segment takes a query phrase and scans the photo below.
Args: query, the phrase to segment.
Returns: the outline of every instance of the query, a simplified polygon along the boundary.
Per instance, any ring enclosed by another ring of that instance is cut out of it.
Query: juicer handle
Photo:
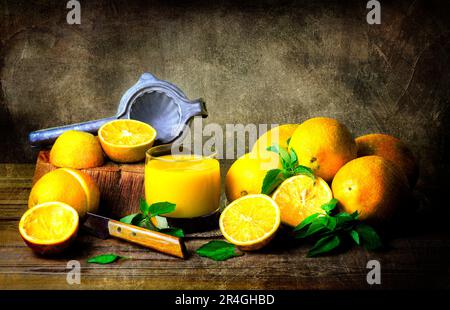
[[[208,112],[207,110],[205,101],[201,98],[194,100],[191,101],[182,99],[187,103],[183,105],[182,104],[182,109],[184,118],[183,122],[186,123],[186,121],[195,116],[200,116],[204,118],[208,117]]]
[[[56,127],[34,131],[29,133],[28,137],[29,143],[32,147],[41,147],[52,144],[60,135],[66,131],[70,130],[74,130],[88,132],[95,134],[97,134],[98,129],[104,124],[110,121],[117,119],[115,116],[107,118],[85,122],[74,124]]]

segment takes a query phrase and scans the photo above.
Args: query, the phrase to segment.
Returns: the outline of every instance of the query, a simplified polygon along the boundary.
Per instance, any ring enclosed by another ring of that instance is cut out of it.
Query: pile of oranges
[[[354,139],[347,127],[335,119],[322,117],[318,117],[307,120],[299,125],[291,124],[282,125],[271,130],[260,137],[250,152],[235,161],[227,173],[225,186],[227,198],[231,203],[223,212],[220,221],[221,230],[226,239],[237,245],[244,243],[247,249],[256,249],[264,245],[273,235],[280,222],[286,225],[294,227],[301,223],[305,218],[315,213],[325,213],[320,207],[335,197],[338,201],[340,209],[348,213],[359,212],[359,219],[382,225],[390,222],[400,208],[408,199],[411,189],[415,185],[418,175],[418,167],[416,159],[410,149],[401,140],[385,134],[369,134]],[[310,168],[314,174],[314,178],[304,175],[295,175],[283,181],[272,193],[270,197],[261,193],[263,180],[269,170],[280,168],[280,161],[277,154],[266,150],[274,141],[289,151],[294,151],[298,159],[298,164]],[[252,208],[244,208],[243,205],[252,205]],[[280,211],[270,210],[267,205]],[[280,219],[268,218],[269,215]],[[265,212],[266,216],[261,216],[261,212]]]

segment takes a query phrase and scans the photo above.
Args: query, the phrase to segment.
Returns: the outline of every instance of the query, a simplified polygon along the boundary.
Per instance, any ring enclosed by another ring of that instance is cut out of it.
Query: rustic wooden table
[[[203,236],[187,238],[186,243],[191,256],[185,261],[167,256],[117,240],[101,240],[81,233],[73,248],[61,257],[49,259],[36,256],[23,242],[18,232],[18,221],[25,210],[35,165],[25,164],[0,164],[0,289],[365,289],[388,288],[449,288],[449,254],[450,244],[448,236],[443,232],[433,232],[395,239],[390,242],[391,249],[382,253],[368,253],[364,249],[354,248],[345,253],[325,257],[310,259],[305,257],[308,247],[304,246],[273,245],[260,252],[248,253],[243,256],[223,262],[215,262],[192,254],[195,249],[205,242],[218,236],[216,231]],[[86,263],[87,258],[98,254],[112,252],[133,258],[109,265],[101,266]],[[381,264],[381,285],[370,285],[366,283],[367,262],[373,259],[379,260]],[[69,285],[66,281],[68,260],[78,260],[81,265],[81,285]]]

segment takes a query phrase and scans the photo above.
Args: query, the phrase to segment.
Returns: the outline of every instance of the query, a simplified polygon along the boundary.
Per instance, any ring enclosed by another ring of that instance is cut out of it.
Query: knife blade
[[[110,237],[115,237],[130,242],[167,254],[184,259],[186,256],[186,248],[183,240],[177,237],[150,230],[124,223],[102,216],[88,212],[85,220],[82,226],[84,230],[101,239],[106,239]]]

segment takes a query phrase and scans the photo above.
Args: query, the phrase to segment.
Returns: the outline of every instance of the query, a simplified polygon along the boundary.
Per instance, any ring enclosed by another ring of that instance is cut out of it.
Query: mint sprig
[[[344,212],[335,213],[338,201],[336,198],[329,201],[320,207],[326,212],[313,214],[306,218],[297,226],[293,229],[296,239],[306,239],[316,242],[306,256],[313,257],[330,252],[338,248],[346,239],[350,239],[357,245],[364,245],[369,251],[376,250],[382,247],[382,242],[379,236],[373,228],[367,224],[358,220],[358,211],[351,214]]]
[[[225,241],[217,240],[213,240],[203,245],[195,251],[197,254],[203,257],[206,257],[216,261],[223,261],[229,259],[233,257],[238,257],[244,254],[236,251],[236,247],[232,244]]]
[[[282,168],[280,169],[272,169],[267,172],[264,179],[262,184],[261,193],[269,195],[285,180],[293,176],[301,174],[306,175],[314,179],[315,177],[313,171],[309,167],[303,166],[298,164],[298,157],[293,149],[288,150],[276,144],[268,147],[267,150],[277,153],[279,156]]]
[[[145,200],[141,198],[140,201],[140,212],[138,213],[131,214],[120,219],[120,223],[121,222],[137,226],[171,235],[178,237],[184,237],[184,233],[182,229],[173,227],[158,228],[152,223],[151,218],[155,217],[175,211],[176,207],[176,204],[168,202],[159,202],[149,205]]]

